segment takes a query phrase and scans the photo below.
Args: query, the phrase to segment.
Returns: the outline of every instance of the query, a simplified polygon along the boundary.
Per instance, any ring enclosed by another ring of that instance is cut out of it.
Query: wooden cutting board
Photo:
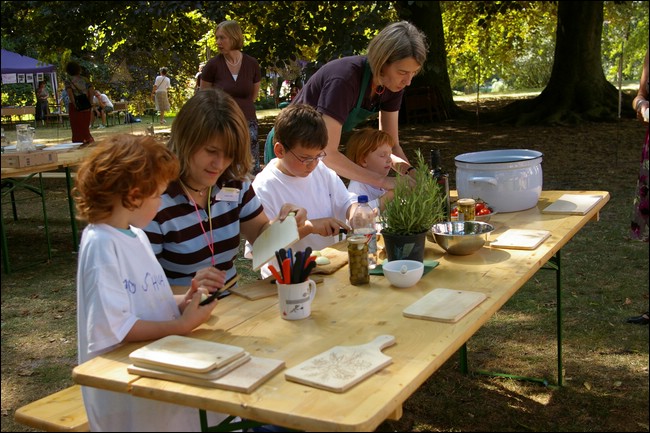
[[[294,216],[290,214],[281,222],[276,222],[272,224],[258,236],[253,245],[253,270],[257,271],[266,263],[270,260],[275,257],[275,252],[288,247],[299,240],[299,235],[296,221]]]
[[[264,279],[248,284],[242,285],[238,287],[229,289],[231,292],[250,300],[255,300],[272,296],[277,296],[277,287],[275,283],[275,279],[272,275]],[[320,283],[325,279],[321,276],[310,274],[309,278],[313,280],[316,284]]]
[[[433,290],[423,297],[403,310],[403,315],[407,317],[437,321],[455,323],[486,299],[488,297],[483,293],[479,292],[445,289],[447,288],[439,288]]]
[[[170,335],[148,344],[134,351],[129,355],[131,362],[143,365],[162,366],[168,368],[199,373],[204,373],[222,367],[245,354],[244,349],[240,347],[229,345],[183,336]]]
[[[317,265],[312,272],[312,274],[317,273],[329,275],[332,274],[342,267],[348,264],[347,241],[343,241],[320,250],[321,256],[327,257],[330,263],[323,265]]]
[[[216,388],[246,393],[250,393],[279,371],[285,366],[285,362],[281,360],[257,357],[251,357],[249,361],[219,378],[211,380],[203,379],[165,372],[150,368],[145,368],[132,365],[128,366],[129,373],[142,376],[201,386]]]
[[[148,369],[152,369],[160,372],[164,372],[172,374],[185,376],[205,380],[212,380],[217,379],[225,375],[235,369],[250,361],[251,357],[248,352],[244,352],[244,355],[230,362],[224,366],[214,369],[204,373],[198,373],[156,365],[146,363],[134,362],[134,366]]]
[[[285,373],[285,378],[288,380],[339,393],[344,392],[374,373],[392,363],[392,358],[383,354],[381,349],[395,344],[395,337],[390,335],[380,335],[372,341],[366,344],[354,346],[336,346],[300,364],[289,369]]]
[[[495,240],[490,243],[490,246],[498,248],[531,250],[535,249],[545,241],[551,235],[550,231],[544,230],[516,229],[508,229]]]
[[[564,194],[560,198],[542,210],[542,213],[553,214],[563,214],[584,215],[596,205],[603,197],[599,195]]]

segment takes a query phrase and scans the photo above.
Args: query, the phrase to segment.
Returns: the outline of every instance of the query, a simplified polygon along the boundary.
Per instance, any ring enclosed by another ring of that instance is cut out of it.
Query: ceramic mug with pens
[[[285,284],[275,281],[278,288],[279,305],[281,317],[286,320],[298,320],[308,318],[311,314],[311,305],[316,293],[316,283],[310,279],[294,284]]]

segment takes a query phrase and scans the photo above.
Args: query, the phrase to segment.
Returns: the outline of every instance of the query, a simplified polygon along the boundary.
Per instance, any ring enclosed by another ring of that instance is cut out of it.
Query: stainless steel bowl
[[[486,244],[488,234],[494,230],[494,226],[485,222],[475,221],[467,221],[463,222],[453,221],[449,221],[436,224],[431,229],[435,242],[451,255],[468,255],[477,251]]]

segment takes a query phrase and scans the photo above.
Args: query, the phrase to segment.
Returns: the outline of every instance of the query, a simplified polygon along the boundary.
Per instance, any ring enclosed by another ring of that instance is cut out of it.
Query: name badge
[[[224,187],[218,192],[216,196],[216,200],[224,201],[235,202],[239,200],[239,196],[240,190],[236,188],[228,187]]]

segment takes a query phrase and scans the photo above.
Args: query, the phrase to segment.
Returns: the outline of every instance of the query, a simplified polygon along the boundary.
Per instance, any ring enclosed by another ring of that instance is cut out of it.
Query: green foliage
[[[411,185],[410,176],[397,174],[394,199],[388,202],[380,217],[383,224],[382,232],[394,234],[409,235],[425,232],[437,222],[444,219],[444,194],[436,179],[431,176],[427,165],[422,154],[418,148],[415,158],[415,186]]]
[[[602,44],[603,71],[610,82],[617,83],[619,75],[619,64],[622,56],[621,80],[625,82],[638,82],[642,68],[644,55],[648,47],[648,1],[604,1],[604,16]]]
[[[418,9],[424,2],[381,2],[243,1],[221,2],[183,1],[111,2],[109,7],[102,1],[2,1],[2,47],[56,65],[61,77],[68,59],[78,60],[87,69],[94,84],[115,100],[129,99],[140,112],[152,104],[149,96],[153,81],[161,66],[167,66],[172,83],[170,97],[173,109],[178,109],[192,93],[193,79],[199,64],[217,53],[214,32],[217,24],[224,19],[236,19],[245,33],[244,51],[259,60],[264,76],[274,75],[276,95],[282,80],[306,79],[318,67],[329,60],[343,56],[364,53],[370,39],[388,23],[399,19],[397,10],[421,10],[432,14],[435,9]],[[452,89],[471,92],[496,78],[503,79],[509,89],[540,88],[547,83],[553,63],[557,17],[557,2],[520,1],[448,1],[441,2],[445,49],[430,49],[430,57],[435,54],[438,64],[429,59],[425,68],[442,69],[446,63]],[[602,53],[604,70],[609,81],[615,80],[621,51],[623,55],[623,80],[637,80],[647,43],[648,27],[647,1],[608,2],[605,6]],[[424,29],[433,42],[432,33],[439,28]]]
[[[520,1],[516,2],[479,2],[443,2],[443,20],[448,57],[448,66],[452,88],[467,93],[475,92],[477,88],[497,78],[504,80],[510,88],[539,88],[545,86],[550,76],[554,53],[557,4],[553,2]]]
[[[8,84],[1,87],[2,91],[1,96],[3,106],[9,105],[16,106],[32,106],[36,104],[36,99],[33,84]]]

